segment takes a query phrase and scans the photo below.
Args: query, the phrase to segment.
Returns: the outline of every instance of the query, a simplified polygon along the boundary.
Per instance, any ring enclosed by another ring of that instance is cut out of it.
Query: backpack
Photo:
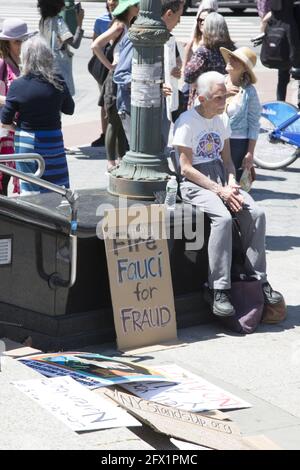
[[[274,19],[276,18],[271,18],[266,26],[265,35],[263,39],[260,56],[262,64],[266,67],[276,69],[289,69],[291,65],[290,60],[290,45],[287,32],[286,25],[280,20]]]
[[[99,85],[103,85],[107,77],[109,70],[105,66],[98,58],[95,54],[91,58],[88,63],[88,71],[98,83]],[[116,38],[112,44],[107,43],[104,49],[104,54],[110,63],[114,62],[113,61],[113,57],[114,49],[118,42],[120,41],[123,34],[123,30],[120,35]]]

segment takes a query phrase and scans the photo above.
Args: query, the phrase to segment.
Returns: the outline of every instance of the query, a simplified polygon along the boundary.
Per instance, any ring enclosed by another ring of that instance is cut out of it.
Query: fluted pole
[[[163,99],[162,94],[163,72],[163,46],[170,36],[165,24],[161,19],[161,0],[141,0],[139,16],[129,31],[129,37],[133,44],[133,54],[131,92],[131,128],[130,149],[123,158],[119,167],[111,171],[109,182],[109,193],[137,198],[154,199],[153,192],[165,189],[166,183],[169,173],[167,160],[163,153],[162,142],[162,111]]]

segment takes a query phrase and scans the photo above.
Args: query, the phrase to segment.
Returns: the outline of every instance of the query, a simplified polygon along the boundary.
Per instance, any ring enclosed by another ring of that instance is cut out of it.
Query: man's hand
[[[164,97],[171,96],[172,92],[172,90],[169,86],[164,83],[162,86],[162,92],[164,96]]]
[[[235,175],[231,173],[229,176],[228,181],[228,186],[229,186],[234,189],[238,191],[239,191],[240,188],[241,190],[241,186],[236,182]]]
[[[8,135],[8,132],[11,131],[15,132],[16,128],[16,125],[14,123],[10,124],[6,124],[0,123],[0,135],[4,133],[4,135]],[[3,130],[4,128],[4,132]]]
[[[232,84],[226,87],[227,93],[227,97],[235,96],[238,92],[239,94],[240,88],[237,86]]]
[[[177,66],[173,68],[170,73],[171,73],[171,75],[175,78],[180,79],[181,77],[181,68]]]
[[[219,195],[222,199],[227,205],[231,211],[235,212],[239,212],[243,207],[244,199],[237,189],[229,185],[228,186],[222,187],[220,191],[219,190]]]

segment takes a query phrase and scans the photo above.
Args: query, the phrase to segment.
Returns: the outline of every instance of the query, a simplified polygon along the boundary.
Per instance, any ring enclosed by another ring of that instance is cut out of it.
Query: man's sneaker
[[[100,134],[102,135],[97,139],[91,143],[91,147],[97,147],[104,146],[105,144],[105,136],[104,134]]]
[[[271,305],[279,303],[283,300],[283,298],[282,294],[277,291],[274,291],[271,286],[268,282],[264,282],[266,283],[262,284],[262,288],[264,297],[264,303],[267,304],[271,304]]]
[[[229,290],[217,290],[205,289],[204,295],[204,299],[210,304],[212,311],[216,316],[225,317],[233,316],[235,314],[235,310],[230,300],[229,294]]]

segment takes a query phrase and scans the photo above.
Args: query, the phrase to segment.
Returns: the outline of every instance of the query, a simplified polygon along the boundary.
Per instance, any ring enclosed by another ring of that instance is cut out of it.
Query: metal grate
[[[7,239],[1,239],[0,237],[0,265],[6,265],[11,264],[12,252],[12,240],[11,238]]]

